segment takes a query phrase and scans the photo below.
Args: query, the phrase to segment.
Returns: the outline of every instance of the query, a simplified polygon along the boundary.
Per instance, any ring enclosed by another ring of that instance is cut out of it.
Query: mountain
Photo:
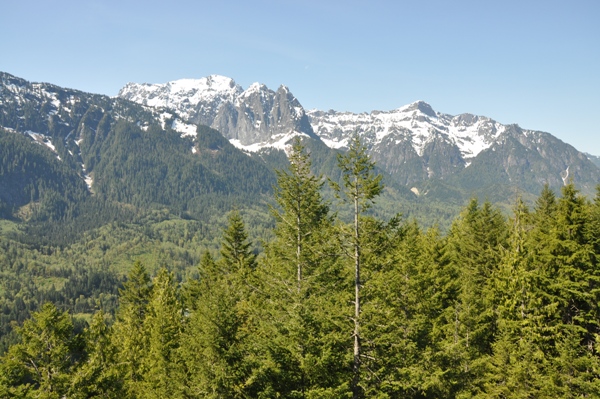
[[[274,169],[286,167],[285,146],[293,136],[302,136],[313,155],[315,170],[336,179],[336,154],[344,150],[350,136],[357,132],[367,145],[389,189],[379,203],[390,212],[400,208],[405,214],[429,217],[435,207],[443,214],[475,196],[509,207],[517,194],[532,199],[547,182],[556,192],[571,178],[585,195],[593,195],[600,180],[600,169],[585,155],[548,133],[523,129],[516,125],[503,125],[488,117],[465,114],[454,116],[438,112],[422,100],[393,110],[357,114],[333,111],[306,110],[286,86],[280,86],[276,92],[257,82],[245,90],[229,78],[215,75],[201,79],[185,79],[163,84],[127,84],[115,98],[60,87],[46,83],[32,83],[6,73],[0,73],[0,124],[3,155],[0,177],[0,215],[35,221],[73,220],[86,214],[97,225],[146,209],[167,209],[175,214],[207,221],[221,210],[236,206],[263,206],[275,182]]]
[[[218,132],[207,127],[186,122],[176,112],[138,104],[124,99],[92,94],[44,83],[32,83],[6,73],[0,73],[0,151],[2,155],[0,173],[0,212],[3,217],[16,217],[38,223],[74,220],[79,217],[94,218],[93,226],[121,218],[123,210],[167,209],[177,214],[209,220],[218,208],[223,211],[239,204],[253,205],[261,202],[264,195],[270,193],[275,182],[275,174],[260,157],[250,157],[235,147]]]
[[[207,125],[217,130],[236,146],[252,151],[267,147],[283,148],[284,144],[293,136],[300,134],[316,138],[305,112],[299,102],[285,86],[280,86],[277,91],[272,91],[264,85],[256,83],[244,90],[231,79],[221,76],[214,75],[201,79],[184,79],[162,84],[143,84],[129,83],[119,91],[118,97],[133,101],[144,105],[175,110],[187,123]]]
[[[387,112],[375,111],[369,114],[359,114],[313,111],[308,113],[315,132],[331,147],[344,149],[349,136],[357,131],[368,144],[373,158],[399,182],[416,188],[424,186],[426,182],[437,181],[441,184],[450,184],[471,193],[482,191],[487,194],[482,188],[503,185],[516,187],[536,195],[545,183],[556,189],[572,178],[584,192],[591,194],[600,180],[599,170],[585,155],[548,133],[523,129],[516,125],[503,125],[488,117],[465,114],[454,116],[436,112],[426,102],[418,101],[412,104]]]
[[[593,162],[596,166],[600,167],[600,157],[598,156],[593,155],[588,153],[585,153],[585,154],[591,162]]]
[[[215,75],[207,78],[196,80],[183,80],[156,85],[130,83],[120,91],[119,96],[142,104],[165,106],[176,111],[189,123],[203,122],[221,132],[233,144],[248,151],[257,151],[267,148],[281,148],[293,135],[304,135],[322,143],[333,150],[344,150],[351,135],[357,132],[367,145],[373,158],[394,184],[411,188],[414,193],[421,196],[434,196],[443,201],[452,192],[457,201],[464,201],[467,196],[479,195],[509,202],[520,189],[536,196],[546,182],[557,191],[568,179],[573,179],[584,193],[593,195],[595,186],[600,182],[600,170],[585,155],[548,133],[524,129],[516,125],[504,125],[488,117],[464,114],[454,116],[434,111],[430,105],[421,100],[391,111],[376,111],[358,114],[346,112],[312,110],[306,111],[286,87],[282,86],[275,92],[256,82],[245,91],[231,79]]]

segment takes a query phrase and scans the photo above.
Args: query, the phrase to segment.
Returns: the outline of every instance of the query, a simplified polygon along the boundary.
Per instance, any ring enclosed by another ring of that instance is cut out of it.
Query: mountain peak
[[[421,100],[417,100],[417,101],[402,107],[397,110],[403,112],[419,111],[425,115],[433,117],[437,117],[436,113],[429,104]]]

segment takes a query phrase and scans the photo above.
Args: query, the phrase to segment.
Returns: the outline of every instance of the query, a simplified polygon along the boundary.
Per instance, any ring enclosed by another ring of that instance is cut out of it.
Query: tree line
[[[598,344],[600,305],[600,188],[592,202],[579,194],[573,183],[565,185],[559,198],[546,186],[531,209],[517,197],[510,219],[489,203],[471,200],[444,235],[435,227],[424,230],[415,222],[395,218],[380,220],[367,212],[384,188],[364,145],[354,136],[348,152],[339,156],[340,183],[331,183],[341,202],[354,217],[343,223],[321,195],[326,179],[311,172],[311,157],[298,139],[291,145],[289,168],[279,171],[272,212],[276,221],[272,236],[257,255],[239,212],[231,211],[218,253],[205,252],[198,266],[198,277],[177,283],[172,272],[163,267],[152,278],[141,262],[135,262],[119,294],[119,306],[115,317],[98,311],[83,332],[76,333],[71,315],[49,302],[16,329],[19,339],[0,359],[0,397],[63,398],[517,398],[596,397],[600,394]]]

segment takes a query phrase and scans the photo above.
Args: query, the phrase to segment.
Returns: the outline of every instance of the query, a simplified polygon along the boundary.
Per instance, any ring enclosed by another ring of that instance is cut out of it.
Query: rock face
[[[316,138],[305,112],[299,102],[285,86],[280,86],[277,91],[272,91],[264,85],[256,83],[244,90],[231,79],[221,76],[214,75],[201,79],[185,79],[163,84],[142,84],[130,83],[120,90],[118,97],[130,100],[147,106],[171,109],[189,123],[206,125],[218,130],[236,146],[252,150],[273,146],[278,147],[278,143],[295,135],[301,134]]]
[[[453,116],[437,112],[427,103],[419,101],[394,110],[355,114],[344,112],[311,110],[307,112],[286,86],[280,86],[276,92],[257,82],[245,90],[229,78],[216,75],[200,79],[185,79],[163,84],[128,84],[113,98],[62,88],[46,83],[34,83],[0,72],[0,128],[23,134],[51,151],[57,159],[73,168],[91,189],[96,159],[100,159],[107,126],[121,119],[136,124],[144,131],[156,124],[171,129],[195,142],[200,139],[196,125],[203,124],[216,129],[234,145],[247,151],[256,151],[266,148],[283,149],[293,136],[301,135],[314,139],[324,151],[344,151],[351,136],[356,133],[360,135],[372,157],[395,183],[406,186],[421,196],[436,192],[447,194],[458,189],[463,196],[475,193],[487,195],[500,187],[516,187],[536,195],[546,182],[556,190],[572,179],[585,194],[595,195],[595,187],[600,181],[600,169],[591,161],[599,158],[580,153],[576,149],[547,133],[522,129],[516,125],[503,125],[487,117],[464,114]]]
[[[545,183],[558,187],[571,178],[588,189],[598,183],[600,176],[598,169],[585,155],[547,133],[525,130],[518,127],[503,125],[488,117],[465,114],[454,116],[437,112],[426,102],[418,101],[395,110],[356,114],[345,112],[311,110],[306,112],[299,102],[285,86],[273,91],[257,82],[244,91],[231,79],[219,76],[212,76],[198,80],[183,80],[159,85],[129,84],[122,89],[118,96],[146,105],[173,108],[186,122],[206,124],[219,131],[235,145],[246,150],[254,151],[267,147],[282,148],[292,136],[300,134],[319,140],[332,149],[346,150],[351,135],[358,133],[367,145],[373,159],[400,184],[411,186],[431,180],[451,180],[463,186],[469,186],[471,181],[480,184],[525,184],[535,190]]]
[[[268,143],[281,136],[296,133],[302,133],[316,138],[304,110],[298,101],[286,87],[282,86],[275,92],[260,84],[254,84],[238,96],[234,102],[226,104],[220,108],[211,124],[213,128],[220,131],[227,139],[236,140],[241,146],[249,146],[261,143]]]

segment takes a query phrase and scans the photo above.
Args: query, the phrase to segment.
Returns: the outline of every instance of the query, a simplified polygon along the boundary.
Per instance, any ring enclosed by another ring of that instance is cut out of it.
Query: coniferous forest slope
[[[597,354],[600,214],[599,170],[584,155],[547,134],[508,127],[505,135],[458,172],[405,185],[407,170],[422,161],[412,159],[398,176],[370,141],[376,134],[357,130],[342,150],[333,150],[314,134],[292,134],[303,139],[288,143],[287,153],[272,147],[249,153],[236,148],[216,129],[191,123],[173,110],[26,81],[7,74],[0,76],[0,397],[224,397],[333,397],[593,397],[599,395]],[[435,171],[451,170],[441,165],[429,151],[428,165]],[[281,88],[276,96],[296,100]]]
[[[546,187],[530,208],[517,198],[509,218],[488,202],[471,201],[453,221],[447,234],[442,235],[436,227],[424,230],[416,223],[396,219],[382,220],[365,213],[382,192],[381,178],[357,136],[347,154],[339,157],[340,184],[332,184],[341,201],[333,205],[322,198],[323,180],[310,172],[311,160],[300,141],[293,143],[289,167],[278,173],[273,212],[275,224],[258,257],[240,211],[229,212],[218,249],[202,253],[195,273],[182,280],[173,273],[173,262],[167,258],[163,267],[151,273],[141,260],[135,261],[120,288],[97,272],[87,274],[87,281],[101,280],[114,289],[88,320],[76,314],[75,309],[58,301],[45,303],[14,330],[15,339],[0,359],[0,393],[1,397],[146,398],[260,397],[307,398],[379,397],[436,398],[479,397],[595,397],[600,394],[598,345],[599,319],[600,191],[592,201],[580,195],[573,183],[565,186],[558,197]],[[17,256],[18,248],[8,246],[3,261],[17,271],[36,263]],[[336,218],[338,208],[349,208],[355,217],[349,224]],[[106,311],[109,298],[118,302],[115,314]]]

